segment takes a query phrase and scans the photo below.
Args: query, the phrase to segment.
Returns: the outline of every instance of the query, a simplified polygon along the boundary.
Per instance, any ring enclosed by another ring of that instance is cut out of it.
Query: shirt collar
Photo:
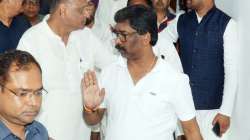
[[[38,126],[37,123],[39,122],[33,121],[32,123],[26,126],[26,131],[34,133],[40,133],[40,129],[36,126]]]
[[[168,22],[172,20],[177,16],[173,14],[168,10],[167,9],[166,16],[159,24],[162,24],[164,22],[168,21]]]
[[[0,140],[1,140],[7,137],[12,134],[10,130],[6,127],[4,123],[0,120]]]
[[[57,35],[57,34],[53,32],[51,28],[49,27],[48,22],[47,22],[50,16],[49,14],[45,16],[42,22],[43,23],[41,23],[45,30],[44,31],[50,36],[55,38],[59,40],[61,40],[61,37]]]
[[[217,7],[214,5],[204,16],[200,17],[196,11],[194,10],[196,18],[197,18],[198,22],[202,22],[200,21],[204,18],[207,18],[215,11]]]
[[[158,57],[157,61],[154,67],[150,72],[151,73],[152,72],[153,73],[161,71],[164,64],[164,60],[160,57]],[[120,55],[118,59],[118,66],[122,68],[127,68],[127,59],[123,57]]]
[[[0,119],[0,140],[1,140],[9,136],[10,135],[14,135]],[[32,124],[27,125],[25,129],[27,133],[27,135],[31,134],[34,135],[40,132],[39,128],[37,126],[37,122],[35,121],[31,123]]]
[[[167,16],[169,20],[172,20],[177,16],[173,14],[168,10],[167,11]]]
[[[51,37],[52,37],[62,42],[63,42],[62,38],[54,32],[48,24],[48,20],[50,16],[50,14],[47,14],[44,18],[41,24],[44,24],[41,26],[43,26],[46,33],[48,35]],[[71,39],[75,39],[78,38],[76,39],[80,38],[76,35],[78,35],[77,32],[81,32],[86,29],[85,28],[81,29],[75,30],[70,33],[68,38],[68,42],[67,44],[73,40]]]

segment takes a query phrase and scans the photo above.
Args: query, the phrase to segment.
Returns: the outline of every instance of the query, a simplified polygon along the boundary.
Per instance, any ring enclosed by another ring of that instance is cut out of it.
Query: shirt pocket
[[[165,109],[165,103],[161,94],[161,92],[152,90],[153,91],[148,91],[141,94],[137,96],[138,103],[137,101],[136,106],[137,108],[139,113],[140,113],[148,119],[151,120],[156,119],[161,116]]]

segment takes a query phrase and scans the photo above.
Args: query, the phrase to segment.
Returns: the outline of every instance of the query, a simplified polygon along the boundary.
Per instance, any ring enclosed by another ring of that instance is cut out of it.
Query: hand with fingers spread
[[[220,136],[221,138],[223,134],[229,129],[230,125],[230,117],[223,115],[219,113],[215,116],[215,117],[212,123],[214,126],[216,122],[218,122],[220,127]]]
[[[94,71],[90,71],[90,70],[85,73],[84,72],[84,77],[82,81],[83,94],[83,98],[84,106],[89,109],[92,110],[96,110],[102,102],[104,98],[105,92],[104,88],[100,89],[98,84],[96,76]]]

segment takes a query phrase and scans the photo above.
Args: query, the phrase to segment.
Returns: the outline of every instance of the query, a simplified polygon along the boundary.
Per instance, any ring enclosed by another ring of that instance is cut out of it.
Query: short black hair
[[[24,4],[32,0],[24,0],[23,2]],[[40,4],[41,0],[36,0],[37,4]]]
[[[138,34],[143,35],[147,33],[150,33],[151,39],[150,43],[153,47],[155,45],[158,39],[157,16],[156,15],[156,14],[152,8],[149,8],[142,5],[134,5],[123,8],[117,11],[114,18],[115,22],[118,23],[128,21],[131,27],[131,28],[135,29],[138,33]]]
[[[149,7],[152,8],[153,8],[153,5],[152,0],[144,0]],[[131,6],[131,1],[133,0],[128,0],[127,2],[127,6]]]
[[[36,66],[37,66],[41,73],[43,73],[42,72],[41,68],[39,64],[31,54],[27,52],[18,50],[13,50],[0,54],[0,83],[1,85],[5,85],[8,80],[9,72],[10,69],[13,64],[15,64],[16,67],[17,65],[17,71],[22,70],[28,70],[30,69],[30,65],[32,64]]]

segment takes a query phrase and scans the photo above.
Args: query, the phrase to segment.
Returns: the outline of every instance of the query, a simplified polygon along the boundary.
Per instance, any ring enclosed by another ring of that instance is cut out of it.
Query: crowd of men
[[[0,140],[139,140],[227,140],[230,128],[230,122],[234,106],[238,81],[237,57],[238,57],[236,21],[216,7],[214,0],[180,0],[180,6],[184,11],[173,12],[177,10],[170,7],[171,0],[44,0],[0,0]]]

